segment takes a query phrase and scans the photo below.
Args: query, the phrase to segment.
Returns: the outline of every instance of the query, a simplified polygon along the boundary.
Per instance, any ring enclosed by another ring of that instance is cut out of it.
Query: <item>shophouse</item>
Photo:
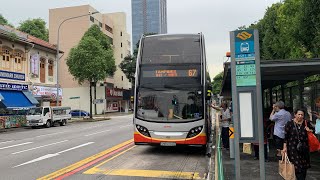
[[[56,93],[57,89],[56,82],[56,68],[54,59],[56,50],[54,46],[49,43],[27,34],[16,30],[10,26],[0,25],[0,106],[0,127],[19,126],[23,124],[24,119],[22,115],[26,113],[26,110],[32,107],[44,105],[50,105],[50,101],[55,98],[52,94],[43,93],[42,87],[54,88]]]

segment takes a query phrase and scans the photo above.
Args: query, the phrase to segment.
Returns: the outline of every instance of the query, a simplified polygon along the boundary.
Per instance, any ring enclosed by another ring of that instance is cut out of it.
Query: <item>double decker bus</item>
[[[207,91],[209,83],[207,80],[207,71],[205,53],[204,35],[200,34],[166,34],[145,36],[141,36],[136,68],[134,115],[134,141],[136,145],[143,145],[147,144],[152,145],[170,146],[183,145],[199,145],[205,147],[208,141],[209,132],[211,132],[209,110],[206,105]]]

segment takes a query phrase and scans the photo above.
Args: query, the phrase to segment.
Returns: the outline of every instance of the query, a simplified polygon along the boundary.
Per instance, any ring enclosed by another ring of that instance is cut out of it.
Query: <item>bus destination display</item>
[[[197,69],[178,70],[170,70],[165,69],[161,70],[153,70],[143,71],[143,77],[196,77],[198,76],[198,72]]]

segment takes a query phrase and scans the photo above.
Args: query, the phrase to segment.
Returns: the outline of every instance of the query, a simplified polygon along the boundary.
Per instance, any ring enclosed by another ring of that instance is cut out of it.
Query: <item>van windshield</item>
[[[42,113],[42,108],[31,108],[28,113],[28,115],[41,115]]]

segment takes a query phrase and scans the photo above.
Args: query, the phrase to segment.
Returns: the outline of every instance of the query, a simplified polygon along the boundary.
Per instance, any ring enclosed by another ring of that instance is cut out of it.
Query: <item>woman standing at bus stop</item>
[[[294,113],[294,118],[293,120],[288,122],[285,126],[285,136],[283,148],[283,153],[287,153],[288,156],[290,161],[294,164],[295,168],[295,172],[297,180],[305,180],[306,178],[307,169],[311,167],[310,164],[309,148],[307,131],[308,132],[313,132],[312,127],[310,123],[306,123],[306,119],[305,121],[304,116],[305,115],[304,110],[300,109],[296,109]]]

